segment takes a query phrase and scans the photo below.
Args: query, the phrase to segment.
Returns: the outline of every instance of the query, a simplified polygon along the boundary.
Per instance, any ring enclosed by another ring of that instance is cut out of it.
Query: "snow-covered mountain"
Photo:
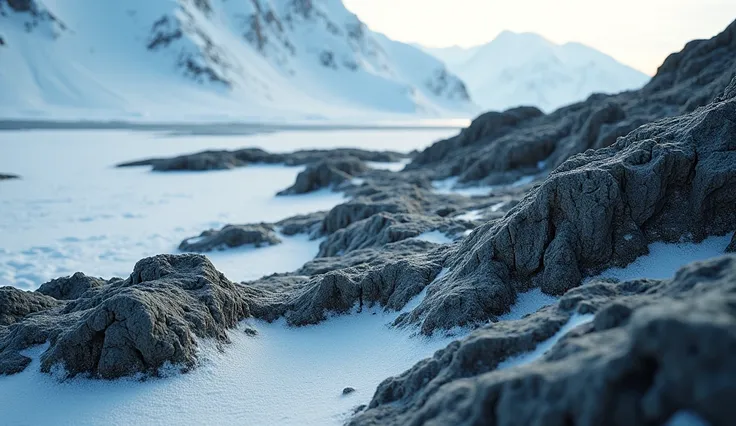
[[[614,93],[642,87],[649,79],[647,75],[621,63],[601,52],[579,43],[556,44],[535,33],[516,33],[505,31],[487,44],[469,49],[455,47],[443,49],[423,48],[446,63],[448,68],[464,80],[474,101],[486,109],[501,110],[520,105],[533,105],[548,112],[560,107],[586,98],[593,93]]]
[[[392,114],[456,115],[476,112],[462,81],[448,71],[442,62],[412,46],[393,41],[370,30],[338,0],[0,0],[0,117],[61,116],[78,118],[121,117],[181,118],[186,117],[345,117],[377,112]]]

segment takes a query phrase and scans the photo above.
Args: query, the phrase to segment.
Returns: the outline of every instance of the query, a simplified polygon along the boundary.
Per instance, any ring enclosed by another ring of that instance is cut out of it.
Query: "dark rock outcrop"
[[[222,249],[239,247],[249,245],[259,247],[278,244],[282,242],[276,235],[274,227],[268,224],[252,224],[248,225],[228,225],[219,230],[212,229],[202,232],[199,236],[186,239],[179,244],[179,250],[187,252],[205,252]]]
[[[711,39],[690,42],[681,52],[670,55],[649,83],[642,89],[614,95],[594,94],[584,101],[560,109],[547,115],[529,107],[511,109],[505,112],[491,112],[481,115],[457,136],[436,143],[421,152],[407,168],[413,170],[423,170],[437,179],[458,175],[459,183],[478,182],[493,184],[497,182],[511,182],[521,174],[532,174],[540,169],[550,171],[574,155],[588,150],[606,147],[640,126],[665,117],[689,113],[710,102],[722,93],[736,73],[736,20],[720,34]]]
[[[339,159],[322,161],[318,163],[310,165],[303,171],[299,173],[293,186],[278,193],[278,195],[287,195],[302,194],[312,192],[324,188],[334,187],[348,181],[357,176],[369,170],[369,167],[362,161],[358,159],[349,157]]]
[[[580,283],[582,277],[610,266],[624,266],[646,252],[648,243],[658,240],[674,242],[686,237],[698,241],[710,235],[722,235],[736,229],[736,174],[736,98],[727,94],[707,106],[688,114],[643,126],[609,147],[574,156],[558,168],[502,219],[482,226],[463,241],[448,265],[452,272],[432,286],[425,301],[412,313],[413,320],[422,322],[423,332],[430,333],[435,329],[486,321],[490,316],[505,313],[517,292],[540,286],[546,293],[561,294]]]
[[[684,267],[671,281],[642,280],[620,283],[596,281],[571,291],[556,305],[520,320],[491,324],[475,331],[462,340],[454,342],[399,376],[387,379],[379,386],[368,408],[352,419],[350,425],[447,424],[482,424],[497,425],[542,424],[610,425],[663,424],[681,410],[693,411],[712,425],[730,425],[736,412],[729,402],[736,394],[736,361],[731,355],[736,348],[736,257],[725,257]],[[537,361],[513,365],[515,357],[531,350],[560,330],[574,313],[596,315],[591,322],[573,329]]]
[[[21,176],[10,174],[1,174],[0,172],[0,180],[6,180],[15,179],[19,179],[20,177]]]
[[[108,283],[101,278],[96,278],[87,276],[80,272],[78,272],[69,277],[64,277],[55,279],[42,285],[38,288],[37,292],[58,300],[72,300],[80,298],[89,290],[101,287]]]
[[[426,232],[437,230],[450,235],[461,236],[464,231],[474,228],[471,223],[462,221],[433,216],[405,214],[395,214],[380,212],[360,221],[353,223],[349,226],[338,230],[331,234],[320,246],[318,257],[325,257],[341,255],[356,250],[372,247],[378,247],[410,238],[416,237]]]
[[[169,365],[185,369],[193,366],[197,358],[197,338],[211,338],[221,342],[228,342],[226,330],[234,326],[237,321],[249,315],[246,291],[228,280],[203,256],[186,254],[182,255],[161,255],[139,261],[129,278],[90,288],[76,299],[63,303],[38,293],[21,293],[22,304],[16,304],[14,324],[0,332],[0,359],[7,360],[1,372],[8,374],[22,370],[29,360],[18,352],[28,347],[49,341],[50,345],[41,357],[41,369],[47,372],[59,366],[70,376],[82,373],[107,379],[138,374],[157,374],[162,367]],[[42,313],[30,315],[34,310]],[[18,299],[17,289],[13,299]]]
[[[8,326],[17,322],[30,315],[38,312],[42,312],[57,306],[59,302],[49,297],[36,293],[23,291],[13,287],[0,287],[0,327]]]

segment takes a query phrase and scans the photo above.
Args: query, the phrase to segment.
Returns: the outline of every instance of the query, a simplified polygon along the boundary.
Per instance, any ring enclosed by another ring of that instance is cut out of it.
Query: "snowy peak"
[[[427,50],[441,59],[447,53],[446,65],[467,83],[472,97],[483,108],[501,110],[523,105],[533,105],[547,111],[587,98],[591,93],[615,93],[642,87],[650,78],[646,75],[620,63],[611,57],[586,45],[574,42],[558,45],[538,34],[503,31],[491,42],[474,48],[466,60],[457,62],[459,55],[457,50],[443,52],[441,48]]]
[[[0,37],[4,38],[0,57],[12,67],[0,72],[0,90],[12,94],[0,103],[0,116],[5,110],[43,116],[53,109],[71,107],[97,111],[120,110],[147,115],[187,105],[187,111],[206,108],[211,114],[222,110],[232,115],[299,114],[313,116],[359,115],[368,112],[464,116],[476,112],[464,84],[440,61],[411,46],[398,43],[370,30],[338,0],[129,0],[125,2],[100,2],[96,0],[0,0]]]

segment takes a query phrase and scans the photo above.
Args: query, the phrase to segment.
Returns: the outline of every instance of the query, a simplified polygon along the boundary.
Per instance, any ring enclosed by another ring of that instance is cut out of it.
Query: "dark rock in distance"
[[[232,248],[250,245],[257,247],[280,244],[281,240],[277,237],[273,226],[266,224],[253,224],[249,225],[228,225],[219,230],[210,230],[202,232],[201,236],[185,239],[179,246],[179,250],[187,252],[206,252],[221,249]]]

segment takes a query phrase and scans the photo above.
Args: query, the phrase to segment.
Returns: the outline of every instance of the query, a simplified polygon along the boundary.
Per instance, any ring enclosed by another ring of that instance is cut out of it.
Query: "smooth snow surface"
[[[565,335],[570,331],[579,326],[587,323],[593,320],[594,315],[590,314],[580,315],[582,314],[574,314],[564,326],[554,335],[548,339],[538,344],[533,351],[505,360],[498,365],[497,370],[524,365],[535,361],[542,357],[549,350]]]
[[[430,242],[437,244],[447,244],[453,242],[453,240],[445,235],[445,234],[439,231],[430,231],[421,234],[413,238],[420,240]]]
[[[557,297],[548,295],[542,292],[541,288],[535,288],[531,290],[523,293],[517,294],[517,299],[514,305],[512,305],[509,312],[498,317],[499,320],[515,320],[520,319],[526,315],[536,312],[540,309],[545,306],[551,305],[556,303],[558,299]]]
[[[274,197],[276,192],[292,185],[301,168],[272,165],[257,165],[226,171],[153,173],[147,167],[118,169],[112,166],[119,162],[155,156],[169,156],[209,149],[234,149],[247,146],[257,146],[272,151],[349,146],[371,149],[395,149],[407,151],[424,146],[454,131],[365,130],[361,131],[311,131],[221,137],[201,136],[171,137],[164,134],[126,131],[0,132],[0,171],[22,175],[22,179],[2,182],[0,192],[0,284],[32,290],[50,279],[82,271],[95,277],[127,276],[140,258],[160,253],[174,253],[183,238],[198,236],[203,230],[226,225],[278,220],[292,215],[328,209],[345,200],[341,194],[325,191],[296,196]],[[303,235],[283,239],[283,244],[259,249],[245,248],[207,254],[219,268],[232,280],[254,279],[266,274],[295,270],[318,252],[318,241],[310,241]],[[257,259],[250,265],[243,264],[239,258],[247,253]]]
[[[475,221],[481,219],[482,217],[482,211],[480,210],[473,210],[457,216],[454,218],[461,220],[471,221]]]
[[[599,278],[613,278],[624,281],[643,278],[658,279],[665,279],[672,278],[679,269],[689,263],[704,260],[723,255],[732,237],[733,233],[723,236],[712,236],[699,243],[677,243],[677,244],[658,242],[649,245],[649,254],[640,257],[624,268],[615,267],[604,271],[599,275],[588,279]]]
[[[1,424],[108,425],[140,425],[163,424],[190,425],[339,425],[345,421],[354,407],[369,402],[378,384],[387,377],[398,374],[449,343],[451,338],[428,338],[417,335],[411,330],[399,330],[388,326],[398,315],[365,308],[363,313],[337,317],[315,326],[289,328],[281,321],[272,324],[256,321],[247,324],[258,331],[257,337],[249,337],[239,328],[230,333],[232,342],[222,353],[211,347],[203,351],[204,363],[192,372],[167,378],[138,382],[130,380],[107,381],[74,379],[60,383],[52,377],[39,372],[40,347],[33,351],[34,362],[21,374],[0,378],[0,397],[3,407],[14,407],[3,411]],[[343,397],[342,389],[349,386],[357,390]]]

